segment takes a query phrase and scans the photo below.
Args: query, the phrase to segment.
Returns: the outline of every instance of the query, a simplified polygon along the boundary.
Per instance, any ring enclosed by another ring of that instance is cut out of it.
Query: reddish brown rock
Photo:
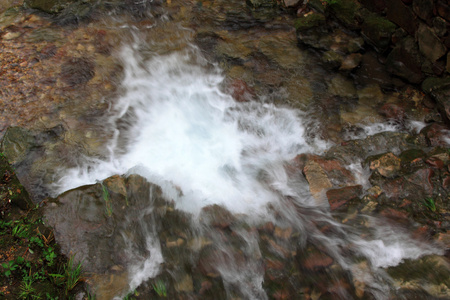
[[[436,4],[436,10],[439,15],[443,18],[450,22],[450,5],[447,0],[438,0]]]
[[[344,206],[346,206],[349,201],[357,199],[361,196],[362,192],[362,187],[361,185],[358,185],[354,186],[350,186],[338,189],[334,189],[328,190],[326,194],[330,205],[330,209],[333,211],[343,207]]]
[[[235,221],[235,217],[225,208],[216,204],[208,206],[203,208],[199,217],[202,222],[211,226],[224,229],[228,227]]]
[[[450,176],[448,175],[444,177],[443,180],[442,184],[443,188],[447,190],[448,191],[450,191]]]
[[[254,98],[255,94],[253,89],[249,87],[245,81],[238,79],[234,79],[231,84],[230,86],[232,98],[233,97],[236,101],[241,102],[246,102],[251,100]]]
[[[381,175],[384,177],[389,178],[395,177],[397,175],[401,168],[401,161],[398,157],[391,153],[389,153],[382,155],[379,159],[373,160],[370,164],[370,169],[376,171]]]
[[[329,256],[323,253],[319,252],[312,252],[308,257],[304,259],[303,266],[305,268],[309,270],[315,270],[325,268],[331,266],[333,263],[333,259]]]
[[[322,193],[332,187],[332,185],[325,172],[321,166],[316,162],[309,160],[306,164],[303,170],[305,176],[309,184],[309,188],[311,193],[316,200],[320,201]]]
[[[404,119],[405,115],[405,111],[404,107],[391,103],[386,103],[381,107],[380,112],[383,115],[387,118],[393,120],[400,121]]]
[[[433,193],[433,184],[431,180],[435,173],[432,169],[428,168],[429,169],[421,169],[412,174],[407,177],[407,181],[416,185],[422,190],[424,191],[426,195],[431,196]]]
[[[441,169],[444,168],[444,162],[440,159],[436,157],[431,157],[425,160],[425,162],[429,165],[435,168]]]
[[[437,123],[434,123],[422,129],[420,133],[425,136],[426,139],[430,146],[440,146],[447,147],[447,140],[449,136],[449,129],[445,125]]]
[[[417,29],[417,22],[416,17],[412,10],[412,8],[406,5],[400,0],[390,0],[386,1],[387,9],[387,18],[394,23],[401,27],[405,30],[410,34],[414,36]]]
[[[380,214],[385,217],[396,220],[407,220],[408,218],[408,213],[403,211],[398,210],[391,208],[387,208],[382,211],[381,212]]]
[[[285,264],[279,260],[267,259],[265,261],[266,270],[270,269],[271,270],[283,270],[285,268]]]

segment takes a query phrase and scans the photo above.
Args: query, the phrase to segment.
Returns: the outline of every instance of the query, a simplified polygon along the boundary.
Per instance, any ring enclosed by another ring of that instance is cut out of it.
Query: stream
[[[252,8],[243,1],[168,1],[148,5],[138,18],[116,12],[98,16],[88,25],[80,25],[78,31],[85,41],[76,40],[78,54],[66,51],[73,56],[69,73],[62,72],[55,83],[70,95],[70,101],[55,101],[39,120],[30,121],[33,129],[43,133],[29,144],[40,143],[24,158],[15,147],[18,175],[22,174],[36,201],[46,199],[46,216],[64,253],[73,253],[89,275],[88,283],[98,299],[121,299],[133,291],[138,299],[163,297],[162,288],[168,299],[445,299],[450,296],[448,283],[449,267],[444,244],[416,234],[419,224],[406,218],[385,214],[381,192],[377,194],[372,174],[375,170],[388,179],[404,176],[392,164],[384,165],[380,156],[390,152],[394,157],[417,146],[406,136],[417,136],[425,126],[424,117],[430,111],[414,102],[421,95],[412,87],[386,86],[370,74],[331,71],[314,50],[298,45],[293,16],[268,8]],[[357,51],[366,53],[359,37],[342,29],[334,42],[343,52],[349,44],[360,45]],[[100,51],[97,42],[88,38],[98,28],[106,36],[108,51]],[[401,118],[386,112],[385,103],[405,111]],[[57,55],[48,62],[48,68],[58,67]],[[413,193],[405,190],[394,207]],[[331,201],[333,192],[344,193],[336,202]],[[95,76],[78,68],[95,69]],[[60,92],[49,91],[53,98]],[[448,138],[441,143],[448,148]]]

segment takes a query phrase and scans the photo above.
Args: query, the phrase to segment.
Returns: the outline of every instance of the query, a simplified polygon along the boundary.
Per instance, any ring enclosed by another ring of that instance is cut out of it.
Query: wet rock
[[[188,293],[193,292],[194,288],[193,284],[193,280],[191,276],[187,274],[184,275],[186,276],[184,276],[178,280],[175,284],[175,290],[178,292],[184,292]]]
[[[399,156],[401,163],[402,168],[408,168],[412,167],[423,166],[423,162],[422,158],[426,157],[425,156],[425,152],[423,150],[419,149],[409,149],[407,150],[402,152]]]
[[[10,164],[14,165],[19,163],[23,161],[32,147],[37,146],[35,137],[33,133],[23,128],[17,127],[10,127],[6,132],[1,142],[1,152],[5,154],[8,159]]]
[[[295,7],[299,5],[301,1],[302,0],[283,0],[284,5],[287,7]]]
[[[86,271],[98,274],[107,274],[117,265],[129,265],[133,259],[133,255],[142,256],[147,255],[147,248],[145,236],[149,233],[145,223],[151,224],[153,217],[149,211],[142,208],[148,208],[149,202],[158,203],[165,200],[161,198],[160,188],[148,182],[140,176],[135,175],[127,180],[127,200],[130,206],[124,206],[122,195],[105,190],[101,184],[86,186],[71,190],[61,195],[45,208],[46,222],[54,228],[55,238],[61,246],[62,252],[66,254],[75,253],[75,260],[83,262],[83,267]],[[117,178],[111,178],[105,182],[118,182]],[[127,242],[131,242],[132,249],[127,246]],[[143,185],[138,184],[139,180]]]
[[[90,60],[85,58],[73,58],[64,62],[61,67],[61,71],[60,75],[63,82],[70,86],[74,86],[86,83],[94,77],[95,73],[95,67],[94,63]]]
[[[409,182],[420,187],[421,190],[423,190],[425,195],[427,196],[431,196],[433,194],[434,186],[432,179],[432,178],[435,174],[435,173],[432,169],[428,168],[424,169],[421,169],[406,177],[408,181]]]
[[[420,24],[417,34],[419,48],[423,55],[428,58],[433,63],[446,54],[447,50],[446,48],[440,40],[438,36],[427,26],[423,24]]]
[[[387,57],[386,66],[387,70],[391,73],[404,79],[412,83],[420,83],[423,79],[423,75],[421,69],[423,58],[419,51],[419,48],[412,37],[407,37],[397,44]]]
[[[432,19],[432,23],[434,32],[436,33],[438,37],[442,38],[443,37],[447,34],[448,30],[447,26],[448,26],[446,21],[443,19],[439,17],[436,17]]]
[[[283,228],[276,226],[274,229],[274,236],[281,239],[287,240],[291,237],[293,229],[291,228],[293,227]]]
[[[429,125],[421,130],[420,133],[421,135],[425,136],[427,143],[431,146],[441,146],[446,147],[448,144],[447,140],[449,135],[449,131],[448,127],[442,124],[436,123],[432,123],[434,124]]]
[[[356,90],[352,81],[339,74],[331,79],[331,83],[329,87],[329,92],[335,95],[345,98],[356,98],[357,96]]]
[[[328,50],[333,42],[327,35],[328,31],[325,25],[325,19],[324,15],[316,13],[310,13],[296,20],[294,24],[296,28],[298,41],[302,44],[313,47],[317,49],[321,49]]]
[[[221,228],[225,228],[229,227],[232,223],[236,221],[235,217],[225,208],[216,204],[208,206],[203,208],[199,217],[200,221],[205,224],[215,227]]]
[[[119,194],[125,197],[126,197],[127,193],[126,188],[126,184],[124,178],[118,175],[114,175],[114,176],[108,178],[103,181],[103,184],[107,187],[109,191]]]
[[[317,270],[326,268],[332,265],[334,261],[331,257],[324,253],[316,249],[312,248],[311,248],[306,251],[298,255],[297,254],[297,258],[300,262],[301,266],[307,270]]]
[[[447,59],[446,70],[449,74],[450,72],[450,51],[447,55]]]
[[[263,8],[268,7],[270,8],[275,6],[276,4],[277,3],[273,0],[246,0],[247,4],[255,8]]]
[[[372,84],[377,84],[384,88],[392,88],[393,82],[391,76],[387,71],[385,66],[378,61],[377,54],[374,52],[370,52],[363,54],[360,66],[356,71],[356,75],[355,82],[363,85]]]
[[[359,199],[362,194],[362,185],[357,185],[355,186],[350,186],[342,188],[336,189],[332,189],[328,190],[326,194],[329,202],[331,211],[332,211],[344,208],[347,204],[353,200]]]
[[[194,39],[195,43],[199,46],[203,53],[207,54],[213,52],[217,43],[220,38],[220,36],[214,32],[210,31],[206,31],[208,32],[200,32],[195,35]]]
[[[442,0],[438,0],[436,3],[436,8],[438,15],[450,22],[450,5],[446,2]]]
[[[435,298],[441,299],[450,297],[450,289],[448,288],[450,285],[450,267],[448,261],[443,257],[435,255],[428,255],[416,260],[408,260],[397,266],[388,268],[387,271],[390,276],[394,279],[397,286],[406,288],[418,291],[423,290],[422,295],[418,294],[420,299]],[[423,284],[422,279],[425,273],[428,279],[428,284]],[[411,272],[412,269],[421,270],[421,272]],[[411,294],[410,297],[415,294]]]
[[[349,55],[343,60],[339,69],[345,71],[349,71],[354,69],[360,65],[362,58],[362,54],[356,53],[354,53]]]
[[[406,115],[405,112],[405,107],[392,103],[385,103],[380,109],[380,114],[386,117],[387,119],[392,120],[399,122],[399,123],[403,121]]]
[[[343,56],[339,54],[332,50],[331,50],[324,52],[321,59],[322,59],[323,62],[332,69],[336,69],[340,67],[343,63],[344,58],[343,57]]]
[[[361,32],[366,39],[367,42],[373,46],[380,52],[382,52],[387,49],[390,44],[392,36],[396,28],[395,24],[377,14],[369,12],[362,15],[363,21],[361,28]]]
[[[309,29],[321,26],[324,26],[326,22],[325,16],[323,14],[317,13],[309,13],[295,20],[294,27],[295,25],[296,30],[302,32]]]
[[[386,8],[386,0],[360,0],[360,3],[365,7],[371,10],[372,11],[380,13],[384,11]]]
[[[429,24],[431,23],[431,20],[434,15],[433,11],[434,9],[434,4],[432,0],[414,0],[413,3],[413,9],[414,13]]]
[[[325,172],[319,164],[313,161],[308,161],[305,166],[303,170],[306,178],[309,183],[309,188],[311,193],[317,201],[321,201],[324,191],[332,187],[332,185],[327,176]]]
[[[19,208],[21,210],[25,211],[29,210],[34,207],[34,203],[32,202],[30,197],[26,189],[22,185],[19,181],[12,167],[8,162],[8,160],[4,153],[0,157],[0,193],[1,197],[0,204],[0,216],[3,221],[7,212],[11,213],[10,209],[11,206]]]
[[[448,123],[450,119],[450,77],[447,76],[442,78],[434,78],[430,77],[425,80],[422,84],[422,88],[425,92],[429,94],[436,100],[438,104],[438,108],[445,119]]]
[[[392,0],[386,1],[387,9],[387,18],[394,23],[406,30],[410,35],[414,36],[417,29],[417,23],[416,18],[413,12],[411,7],[407,6],[400,0]]]
[[[255,93],[253,89],[249,87],[245,81],[239,79],[235,79],[230,83],[231,94],[234,99],[239,102],[247,102],[251,100],[255,97]]]
[[[369,156],[388,152],[388,149],[394,149],[402,151],[411,148],[412,144],[410,142],[409,135],[404,133],[384,132],[362,139],[349,141],[342,144],[331,147],[326,154],[325,158],[330,159],[337,159],[343,162],[348,163],[354,162],[355,160],[367,158]]]

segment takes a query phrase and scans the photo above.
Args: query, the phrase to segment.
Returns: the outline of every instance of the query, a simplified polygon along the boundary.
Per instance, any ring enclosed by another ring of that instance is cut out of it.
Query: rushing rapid
[[[115,133],[107,146],[108,152],[103,159],[86,157],[79,167],[66,170],[55,187],[57,194],[82,185],[95,183],[115,174],[139,174],[162,187],[166,198],[174,200],[177,208],[192,214],[194,221],[204,206],[216,204],[226,207],[232,213],[246,216],[246,222],[254,224],[270,221],[282,227],[288,226],[302,233],[299,244],[311,243],[324,249],[339,265],[368,286],[375,298],[384,299],[389,292],[389,277],[381,269],[396,265],[406,259],[414,259],[426,254],[439,253],[439,250],[414,240],[406,233],[369,216],[359,216],[371,229],[362,236],[358,230],[335,221],[329,211],[328,203],[311,196],[306,180],[301,176],[289,175],[285,167],[298,154],[310,152],[318,153],[326,149],[323,142],[310,143],[305,139],[304,112],[286,107],[278,107],[260,98],[247,102],[236,102],[228,92],[220,69],[207,63],[195,49],[143,59],[134,47],[125,47],[122,54],[125,67],[123,94],[111,108],[108,125]],[[257,261],[261,257],[258,234],[242,232],[242,237],[246,242],[241,251],[248,254],[248,259],[244,264],[216,261],[225,286],[240,288],[241,295],[249,299],[266,299],[267,295],[262,287],[264,272]],[[146,280],[158,274],[160,264],[164,261],[156,234],[150,227],[146,243],[149,255],[128,268],[130,289],[134,289]],[[212,232],[217,247],[225,252],[228,246],[222,243],[218,233]],[[365,257],[371,264],[364,268],[358,264],[358,257]],[[318,226],[319,222],[334,229],[325,234]]]

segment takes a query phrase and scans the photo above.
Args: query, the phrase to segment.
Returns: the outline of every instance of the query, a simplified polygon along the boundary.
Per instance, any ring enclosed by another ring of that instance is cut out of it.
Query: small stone
[[[292,233],[292,227],[289,227],[284,229],[277,226],[276,226],[274,231],[274,235],[279,238],[287,240],[291,237]]]
[[[192,277],[187,274],[181,279],[181,280],[175,283],[175,290],[178,292],[184,292],[189,293],[193,292],[193,282]]]
[[[6,40],[12,40],[17,38],[22,34],[19,32],[7,32],[4,36],[3,34],[3,39]]]
[[[340,67],[340,70],[351,70],[357,67],[361,62],[362,58],[362,54],[356,53],[354,53],[347,56],[342,63]]]
[[[432,22],[433,24],[433,28],[438,36],[440,37],[444,37],[447,33],[448,32],[447,27],[448,26],[446,21],[443,18],[439,17],[435,17]]]
[[[168,241],[166,241],[166,246],[167,248],[178,247],[184,244],[184,240],[180,238],[176,239],[178,240]]]
[[[325,268],[332,265],[333,261],[333,259],[329,256],[320,252],[314,252],[307,257],[304,262],[303,265],[306,269],[313,270]]]
[[[356,186],[351,186],[338,189],[334,189],[328,190],[326,194],[330,205],[330,209],[333,211],[338,209],[344,206],[350,201],[356,199],[357,199],[361,196],[362,192],[362,188],[361,184]]]
[[[325,172],[319,164],[313,161],[308,161],[303,171],[307,180],[309,183],[309,188],[311,193],[316,200],[321,200],[322,193],[326,190],[332,187],[332,185]]]
[[[371,162],[370,165],[370,169],[378,171],[383,177],[390,178],[396,176],[400,170],[401,166],[400,163],[400,159],[393,154],[391,153],[387,153],[378,159]]]

